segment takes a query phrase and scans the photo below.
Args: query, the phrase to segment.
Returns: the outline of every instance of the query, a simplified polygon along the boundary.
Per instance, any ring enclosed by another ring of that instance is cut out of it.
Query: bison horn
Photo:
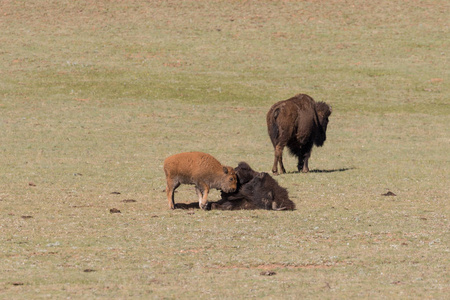
[[[273,201],[272,204],[272,209],[275,211],[279,211],[286,210],[286,207],[277,208],[277,205],[275,201]]]
[[[273,210],[277,210],[277,206],[275,201],[273,201],[272,204],[272,208]]]
[[[223,169],[224,173],[227,174],[228,174],[228,170],[227,167],[224,166]]]
[[[281,211],[286,210],[286,207],[277,208],[276,202],[274,200],[272,203],[272,209],[275,211]]]

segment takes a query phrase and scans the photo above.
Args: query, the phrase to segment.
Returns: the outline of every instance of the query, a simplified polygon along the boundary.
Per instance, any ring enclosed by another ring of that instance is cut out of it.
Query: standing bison
[[[267,119],[268,132],[274,148],[274,163],[272,169],[273,174],[281,174],[286,172],[282,160],[283,149],[287,146],[291,153],[298,158],[298,170],[305,173],[309,172],[308,164],[308,160],[311,154],[313,145],[322,146],[326,139],[326,134],[328,119],[332,112],[331,107],[324,102],[315,102],[310,96],[303,94],[299,94],[289,99],[275,103],[270,109],[267,114]],[[278,163],[280,166],[280,172],[278,172]]]
[[[219,189],[225,192],[234,192],[237,187],[237,178],[234,169],[228,166],[224,166],[216,159],[212,156],[208,154],[200,152],[189,152],[172,155],[164,160],[164,170],[167,182],[166,191],[169,207],[175,210],[174,191],[181,184],[194,184],[199,200],[199,208],[206,209],[207,204],[207,197],[211,188]]]

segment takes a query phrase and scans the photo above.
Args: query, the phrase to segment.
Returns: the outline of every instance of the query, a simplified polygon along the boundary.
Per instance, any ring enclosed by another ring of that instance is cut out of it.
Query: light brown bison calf
[[[216,159],[212,156],[208,154],[200,152],[189,152],[172,155],[164,160],[164,170],[167,182],[166,191],[170,209],[175,209],[174,193],[175,189],[181,184],[194,184],[199,200],[199,204],[200,208],[205,209],[207,205],[207,197],[210,189],[213,188],[229,193],[235,191],[237,187],[237,178],[233,167],[224,166]]]

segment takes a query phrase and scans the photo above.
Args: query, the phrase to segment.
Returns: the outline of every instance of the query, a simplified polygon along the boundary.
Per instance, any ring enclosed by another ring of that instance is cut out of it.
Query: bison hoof
[[[207,210],[208,211],[212,209],[212,203],[211,202],[207,202],[204,208],[204,210]]]

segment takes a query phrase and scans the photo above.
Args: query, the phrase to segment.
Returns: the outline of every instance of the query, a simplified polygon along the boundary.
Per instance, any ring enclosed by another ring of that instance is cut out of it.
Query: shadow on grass
[[[346,168],[332,169],[328,170],[324,169],[318,169],[310,170],[311,173],[329,173],[340,172],[344,172],[350,170],[357,169],[354,167],[349,167],[351,168]]]
[[[199,209],[199,202],[193,202],[191,203],[187,203],[189,204],[183,203],[175,203],[175,209],[182,209],[186,210],[191,209]]]
[[[356,169],[355,167],[351,167],[349,168],[329,169],[318,169],[310,170],[309,173],[329,173],[340,172],[344,172],[350,170]],[[286,174],[303,174],[303,172],[295,171],[291,171],[293,172],[286,172]]]

